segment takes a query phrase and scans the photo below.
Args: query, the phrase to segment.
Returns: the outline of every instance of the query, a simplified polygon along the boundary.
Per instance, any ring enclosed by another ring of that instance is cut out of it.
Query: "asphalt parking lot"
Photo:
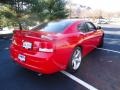
[[[83,61],[81,65],[81,67],[76,73],[72,74],[69,73],[65,71],[56,73],[51,75],[44,75],[40,76],[38,73],[31,71],[27,70],[12,62],[12,59],[10,58],[9,49],[10,42],[11,42],[10,38],[1,38],[0,41],[0,90],[89,90],[87,89],[96,90],[120,90],[120,27],[111,25],[106,25],[108,26],[104,26],[105,34],[104,41],[104,45],[102,48],[98,48],[96,49],[83,59]]]

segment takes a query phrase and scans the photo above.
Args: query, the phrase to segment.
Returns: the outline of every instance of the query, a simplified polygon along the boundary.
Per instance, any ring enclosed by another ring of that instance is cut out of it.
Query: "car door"
[[[91,45],[91,49],[94,49],[98,44],[98,37],[97,39],[98,35],[97,30],[94,24],[90,22],[86,22],[87,32],[86,33],[86,37],[90,39],[89,40],[88,42],[92,43],[89,45]]]
[[[95,39],[96,28],[92,23],[88,22],[83,22],[85,23],[80,23],[78,26],[78,30],[83,33],[80,33],[84,36],[82,44],[83,52],[84,56],[85,55],[95,48],[96,44],[96,37]]]

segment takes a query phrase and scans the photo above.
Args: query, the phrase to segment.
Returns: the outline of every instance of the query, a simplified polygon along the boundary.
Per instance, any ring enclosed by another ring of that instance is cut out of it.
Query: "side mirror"
[[[101,26],[97,26],[97,29],[102,29],[102,27]]]

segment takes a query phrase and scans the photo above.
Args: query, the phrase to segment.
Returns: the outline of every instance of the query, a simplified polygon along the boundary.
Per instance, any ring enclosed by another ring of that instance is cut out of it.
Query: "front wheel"
[[[81,63],[82,57],[81,48],[80,47],[76,47],[73,52],[71,58],[69,62],[68,68],[69,72],[74,72],[79,69]]]

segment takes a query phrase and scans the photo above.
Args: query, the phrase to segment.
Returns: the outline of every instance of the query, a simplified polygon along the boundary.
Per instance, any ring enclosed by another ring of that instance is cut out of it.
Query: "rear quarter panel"
[[[71,57],[72,53],[74,49],[78,44],[79,46],[82,41],[82,36],[83,38],[82,34],[80,37],[79,33],[72,33],[70,34],[62,34],[64,35],[60,37],[56,42],[56,55],[58,59],[58,62],[66,66],[68,63]]]

